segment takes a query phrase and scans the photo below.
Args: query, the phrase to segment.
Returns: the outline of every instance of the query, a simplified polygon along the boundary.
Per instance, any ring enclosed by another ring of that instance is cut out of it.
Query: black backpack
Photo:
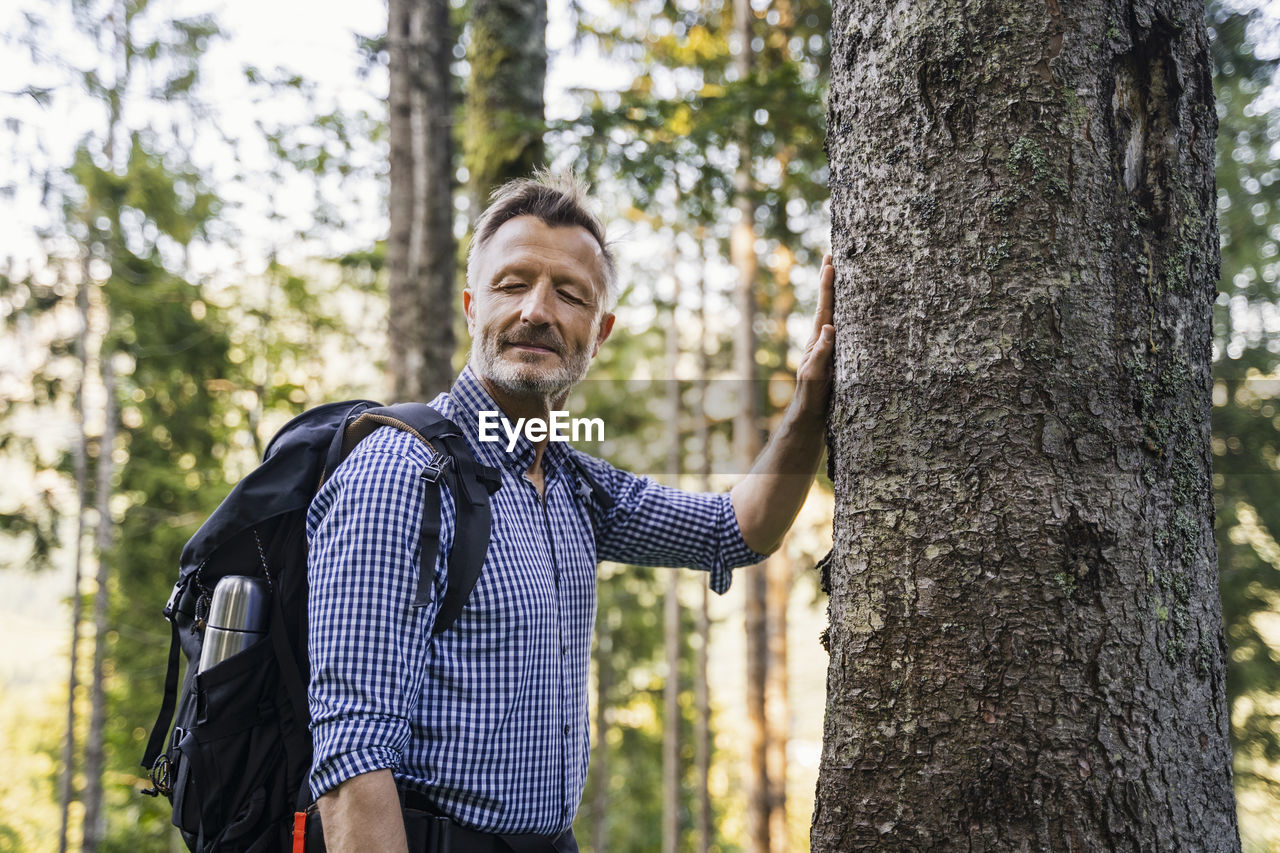
[[[383,424],[411,432],[429,446],[434,460],[422,474],[425,502],[415,607],[430,603],[432,573],[439,547],[440,478],[447,480],[455,501],[457,525],[448,567],[447,590],[433,628],[434,635],[452,626],[477,580],[487,551],[491,525],[489,497],[501,484],[499,472],[476,462],[456,425],[425,404],[409,403],[383,407],[368,400],[321,405],[291,420],[269,442],[262,464],[244,478],[183,548],[178,579],[164,611],[173,632],[163,702],[141,763],[151,772],[152,787],[141,793],[171,799],[174,822],[193,851],[287,851],[296,815],[311,803],[308,781],[312,750],[307,703],[307,547],[305,521],[309,503],[324,480],[364,437]],[[216,582],[226,575],[247,575],[265,579],[270,587],[270,615],[266,637],[197,675],[211,594]],[[178,691],[179,649],[187,659],[186,678]]]

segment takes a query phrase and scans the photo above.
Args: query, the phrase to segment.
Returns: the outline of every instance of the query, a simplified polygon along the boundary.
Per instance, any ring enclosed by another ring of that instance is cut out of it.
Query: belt
[[[403,811],[409,853],[578,853],[578,847],[571,828],[556,836],[530,834],[512,835],[501,835],[468,829],[443,816],[406,806]],[[319,811],[314,809],[307,813],[305,849],[306,853],[325,853],[326,849]]]

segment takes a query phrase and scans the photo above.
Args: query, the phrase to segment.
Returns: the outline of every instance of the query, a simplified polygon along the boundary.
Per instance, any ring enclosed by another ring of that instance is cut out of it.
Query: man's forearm
[[[384,769],[352,777],[319,798],[318,803],[324,830],[326,851],[333,853],[407,853],[407,843],[398,794],[391,771]]]
[[[733,507],[743,539],[752,550],[762,553],[770,553],[778,547],[806,499],[821,458],[824,442],[824,430],[821,422],[805,422],[790,412],[754,464],[749,474],[732,488],[730,494]]]

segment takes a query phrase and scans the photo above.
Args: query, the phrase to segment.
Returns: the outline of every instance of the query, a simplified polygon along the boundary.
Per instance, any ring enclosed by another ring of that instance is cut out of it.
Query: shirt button
[[[567,649],[566,647],[562,645],[560,652],[562,656],[566,654],[567,653]]]
[[[563,728],[563,732],[565,736],[568,736],[570,732],[570,726],[566,724]]]

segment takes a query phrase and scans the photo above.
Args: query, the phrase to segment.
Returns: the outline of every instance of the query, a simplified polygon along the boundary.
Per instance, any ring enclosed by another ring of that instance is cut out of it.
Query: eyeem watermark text
[[[507,439],[506,452],[513,451],[521,434],[535,444],[545,439],[554,442],[604,441],[604,426],[602,418],[570,418],[568,411],[552,410],[549,419],[535,418],[520,418],[513,424],[496,411],[480,411],[478,422],[478,439],[483,442],[500,441],[499,426]]]

